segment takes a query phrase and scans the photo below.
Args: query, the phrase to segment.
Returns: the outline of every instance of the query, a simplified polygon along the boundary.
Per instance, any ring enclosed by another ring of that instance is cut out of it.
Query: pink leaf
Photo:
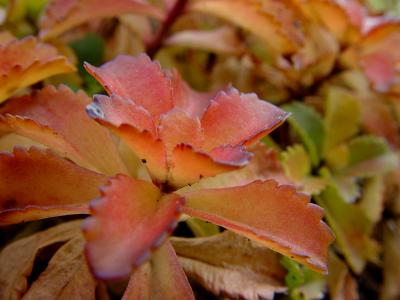
[[[175,194],[162,196],[160,190],[151,183],[130,178],[124,175],[120,175],[110,180],[109,184],[101,189],[101,197],[91,204],[91,210],[92,216],[84,222],[83,228],[84,234],[87,240],[86,253],[89,264],[96,277],[103,279],[121,278],[129,275],[133,267],[137,267],[149,258],[151,249],[158,248],[175,226],[183,203],[183,198]]]
[[[228,188],[199,190],[182,193],[187,202],[183,209],[185,213],[205,220],[221,226],[260,242],[274,250],[291,257],[302,263],[306,264],[317,271],[327,272],[326,262],[329,244],[334,240],[332,234],[327,226],[321,220],[323,212],[321,208],[310,203],[307,195],[298,193],[290,186],[280,186],[273,180],[267,181],[255,181],[246,185]]]

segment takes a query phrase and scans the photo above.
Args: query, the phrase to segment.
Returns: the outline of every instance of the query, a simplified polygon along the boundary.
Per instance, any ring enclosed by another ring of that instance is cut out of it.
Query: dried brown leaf
[[[279,256],[274,252],[248,239],[226,230],[224,233],[204,238],[171,238],[171,242],[179,256],[179,260],[188,276],[196,280],[206,288],[216,294],[225,294],[232,298],[249,299],[258,299],[262,297],[266,299],[272,299],[275,292],[281,292],[285,290],[283,280],[285,272],[279,261]]]
[[[39,252],[46,247],[59,243],[64,243],[79,235],[80,221],[73,221],[56,226],[52,228],[14,242],[3,249],[0,254],[0,299],[11,300],[20,299],[28,289],[28,278],[32,271],[35,259]]]

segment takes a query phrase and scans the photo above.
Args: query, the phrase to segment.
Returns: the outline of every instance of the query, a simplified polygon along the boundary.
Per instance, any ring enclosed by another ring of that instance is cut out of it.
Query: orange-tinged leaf
[[[86,70],[99,81],[110,95],[115,94],[123,98],[133,100],[136,104],[141,106],[149,112],[153,116],[157,117],[161,114],[171,109],[173,105],[170,85],[170,81],[162,71],[159,64],[151,61],[147,55],[143,54],[136,57],[121,55],[111,61],[104,64],[100,67],[95,67],[85,63]]]
[[[111,99],[104,96],[95,96],[94,102],[86,108],[89,115],[112,130],[124,140],[146,165],[153,179],[160,184],[168,179],[168,184],[177,187],[192,183],[203,177],[212,176],[244,166],[248,163],[250,155],[244,147],[253,144],[283,122],[290,115],[271,104],[261,100],[254,94],[241,94],[234,88],[216,93],[196,93],[179,76],[176,71],[163,72],[158,64],[151,61],[147,55],[143,54],[137,57],[120,56],[98,68],[87,65],[88,71],[97,78],[111,95]]]
[[[309,202],[309,197],[304,194],[298,193],[290,186],[280,186],[273,180],[255,181],[249,184],[236,187],[217,189],[207,189],[188,192],[181,195],[186,198],[185,213],[211,222],[258,241],[272,249],[288,256],[322,273],[327,271],[326,263],[328,248],[333,239],[332,234],[326,224],[321,221],[323,213],[321,208]]]
[[[275,50],[280,53],[287,53],[294,52],[302,43],[304,38],[301,29],[301,25],[298,13],[290,1],[271,1],[249,0],[197,0],[190,4],[188,10],[210,14],[223,18],[249,31],[260,38],[268,44],[270,48]],[[294,19],[298,22],[293,22]]]
[[[216,148],[215,155],[212,152],[208,154],[194,150],[190,145],[181,144],[176,146],[172,154],[168,180],[168,183],[175,187],[179,187],[196,182],[205,177],[211,177],[221,173],[235,170],[247,164],[251,156],[249,152],[244,151],[242,147],[230,147]]]
[[[112,130],[115,134],[121,137],[124,141],[135,153],[145,165],[151,176],[155,180],[159,182],[165,181],[167,177],[167,156],[165,146],[160,139],[155,138],[147,131],[140,131],[132,126],[123,123],[121,126],[117,127],[103,120],[97,119],[98,122]]]
[[[52,39],[72,28],[94,19],[105,18],[109,18],[129,13],[136,13],[151,16],[160,19],[163,17],[162,12],[154,6],[151,5],[139,0],[61,0],[52,0],[49,4],[40,23],[40,34],[41,38],[47,40]]]
[[[29,86],[44,79],[54,75],[71,72],[75,70],[74,66],[67,61],[66,57],[60,55],[54,47],[40,42],[36,39],[32,37],[28,37],[21,40],[13,40],[0,44],[0,102],[4,101],[18,90]]]
[[[245,167],[229,172],[220,174],[213,177],[206,177],[193,184],[184,187],[176,192],[180,194],[195,190],[215,188],[224,188],[244,185],[258,179],[264,180],[269,179],[273,179],[282,184],[292,184],[285,174],[277,152],[273,149],[268,147],[263,143],[260,142],[249,148],[249,149],[253,155],[249,163]]]
[[[63,243],[79,235],[79,227],[82,221],[74,221],[61,224],[45,231],[40,232],[25,238],[19,240],[9,245],[2,250],[0,254],[0,299],[21,299],[28,288],[28,278],[31,274],[35,259],[39,252],[43,249],[54,244],[62,242]]]
[[[385,92],[389,90],[393,84],[397,82],[396,78],[399,74],[396,66],[400,61],[400,55],[398,51],[400,43],[400,22],[390,22],[384,21],[370,30],[353,46],[344,52],[342,59],[343,63],[349,66],[358,66],[362,68],[367,77],[378,92]]]
[[[202,145],[204,137],[199,119],[192,117],[188,115],[183,111],[179,109],[175,109],[160,117],[160,123],[158,128],[160,140],[162,140],[166,147],[168,154],[171,154],[176,146],[182,143],[190,145],[195,149],[199,149]]]
[[[153,255],[150,263],[147,263],[143,265],[138,269],[134,271],[131,277],[126,291],[122,300],[173,300],[177,299],[188,300],[195,300],[193,293],[186,277],[177,259],[175,252],[170,243],[167,240]]]
[[[179,74],[176,70],[172,70],[171,81],[172,91],[172,95],[175,106],[175,108],[179,108],[185,112],[190,116],[195,117],[201,117],[209,104],[210,100],[214,98],[216,94],[216,92],[203,93],[197,92],[190,88],[190,86],[181,78]]]
[[[348,44],[356,40],[361,35],[361,30],[362,12],[359,7],[356,7],[355,2],[351,0],[342,1],[332,0],[307,0],[298,4],[312,21],[313,20],[324,26],[343,44]],[[295,1],[299,2],[301,1],[297,0]]]
[[[173,34],[165,40],[164,44],[171,46],[176,46],[208,51],[212,52],[221,53],[237,54],[243,51],[240,41],[236,35],[234,29],[226,26],[212,30],[184,30],[177,32]]]
[[[33,92],[29,95],[13,99],[0,109],[0,131],[17,133],[50,147],[62,155],[67,157],[79,164],[88,168],[100,171],[107,174],[114,174],[118,172],[125,172],[125,167],[120,158],[116,147],[109,132],[85,114],[85,107],[91,101],[83,91],[75,93],[65,86],[56,87],[48,86],[41,90]]]
[[[151,250],[159,247],[164,240],[176,225],[184,198],[175,194],[162,196],[160,190],[151,183],[130,178],[124,175],[119,175],[109,181],[109,185],[102,188],[100,198],[91,203],[91,210],[92,216],[84,222],[83,228],[84,234],[87,240],[86,253],[90,266],[96,277],[103,279],[121,278],[129,275],[133,267],[137,267],[149,258]]]
[[[136,104],[132,99],[125,99],[115,94],[110,97],[103,95],[95,95],[93,98],[93,103],[87,106],[86,110],[91,117],[95,118],[99,116],[116,126],[119,126],[123,124],[128,124],[136,128],[141,131],[146,130],[150,132],[152,136],[156,136],[156,128],[151,116],[148,111],[141,106]]]
[[[48,150],[41,150],[34,148],[27,150],[19,148],[15,148],[13,154],[5,153],[0,153],[0,172],[2,176],[0,183],[0,224],[11,224],[55,216],[88,213],[88,202],[99,195],[98,187],[105,183],[106,177],[102,175],[82,168],[70,162],[59,157]]]
[[[232,89],[226,93],[221,92],[212,100],[202,118],[201,122],[204,132],[204,140],[203,149],[210,150],[221,145],[232,145],[242,144],[249,145],[257,141],[283,123],[289,114],[275,106],[259,99],[255,94],[240,94],[236,89]]]
[[[77,300],[86,300],[95,299],[96,282],[91,274],[86,262],[83,250],[84,248],[84,240],[80,233],[79,235],[62,246],[60,248],[50,260],[47,267],[33,283],[23,298],[27,300],[32,300],[36,299],[49,300],[55,299],[64,300],[76,299]]]

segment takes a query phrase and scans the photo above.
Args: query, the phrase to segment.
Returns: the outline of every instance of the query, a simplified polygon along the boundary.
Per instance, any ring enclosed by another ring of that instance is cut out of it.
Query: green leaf
[[[285,281],[286,285],[289,289],[290,290],[294,289],[300,286],[304,283],[305,279],[304,278],[304,274],[301,265],[297,263],[289,258],[285,256],[283,257],[282,258],[281,263],[288,271],[287,275],[285,277]]]
[[[49,0],[24,0],[26,1],[26,5],[28,16],[35,20],[37,20],[38,19],[44,10]]]
[[[327,92],[326,97],[325,111],[326,113],[324,122],[326,131],[326,137],[324,143],[324,153],[326,153],[333,147],[345,141],[357,133],[359,130],[361,116],[361,112],[358,100],[349,92],[343,89],[335,87],[331,87]]]
[[[289,290],[289,294],[291,299],[295,300],[318,299],[322,298],[324,293],[325,285],[325,281],[324,276],[306,267],[299,264],[287,257],[283,257],[281,260],[281,264],[289,271],[285,277],[285,283]]]
[[[360,206],[363,210],[366,215],[373,223],[377,223],[381,218],[383,210],[384,204],[384,200],[385,184],[383,176],[375,176],[367,181],[364,187],[362,197],[359,203]]]
[[[204,237],[214,235],[220,233],[219,227],[217,225],[195,218],[190,218],[186,220],[187,224],[196,237]]]
[[[302,145],[298,144],[286,148],[288,149],[281,153],[282,159],[282,165],[284,169],[286,175],[293,181],[297,183],[302,181],[306,176],[310,174],[311,168],[310,159],[306,151]]]
[[[301,186],[304,191],[310,194],[318,194],[322,191],[326,184],[326,179],[314,176],[311,176],[311,165],[310,158],[304,147],[300,143],[292,146],[288,147],[286,151],[282,152],[281,157],[282,166],[286,175],[292,182]]]
[[[317,166],[321,158],[320,155],[325,134],[323,122],[321,116],[313,109],[299,102],[292,102],[292,103],[281,106],[285,110],[292,113],[292,114],[288,119],[289,124],[302,140],[308,151],[310,156],[311,161],[313,166]]]
[[[90,94],[94,94],[103,91],[103,89],[96,79],[89,75],[83,66],[83,62],[88,62],[93,65],[96,66],[100,65],[103,61],[105,42],[102,37],[94,33],[89,33],[82,38],[71,43],[70,46],[74,51],[78,59],[78,63],[77,67],[81,76],[84,81],[85,86],[85,90]]]
[[[395,152],[389,152],[384,154],[365,161],[363,161],[355,165],[351,166],[340,172],[346,176],[350,176],[362,178],[368,178],[373,177],[379,175],[384,175],[393,170],[398,166],[398,158]]]
[[[337,188],[333,185],[329,185],[316,200],[317,204],[321,206],[325,209],[325,215],[330,226],[333,230],[336,236],[336,242],[354,272],[361,273],[366,263],[366,260],[375,256],[376,249],[375,244],[369,237],[371,233],[373,225],[371,221],[367,217],[362,209],[354,204],[347,203],[340,195]]]
[[[349,158],[348,165],[351,166],[355,165],[363,161],[369,160],[371,159],[389,152],[389,148],[385,140],[381,138],[374,136],[368,135],[360,136],[353,139],[349,142]]]

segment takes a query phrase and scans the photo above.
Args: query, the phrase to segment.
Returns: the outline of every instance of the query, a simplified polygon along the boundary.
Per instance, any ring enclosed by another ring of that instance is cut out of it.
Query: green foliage
[[[102,37],[94,33],[89,33],[82,38],[70,43],[70,46],[74,51],[78,59],[77,67],[81,76],[84,81],[85,86],[85,90],[90,94],[100,93],[104,90],[99,83],[91,76],[86,71],[83,66],[84,62],[87,62],[95,66],[99,66],[103,60],[105,43]]]
[[[314,166],[318,165],[321,158],[320,156],[322,148],[323,141],[325,136],[325,131],[322,119],[320,115],[316,111],[310,107],[300,102],[292,102],[292,103],[283,105],[282,108],[287,111],[292,113],[292,117],[287,120],[293,129],[300,137],[307,148],[312,162]]]

